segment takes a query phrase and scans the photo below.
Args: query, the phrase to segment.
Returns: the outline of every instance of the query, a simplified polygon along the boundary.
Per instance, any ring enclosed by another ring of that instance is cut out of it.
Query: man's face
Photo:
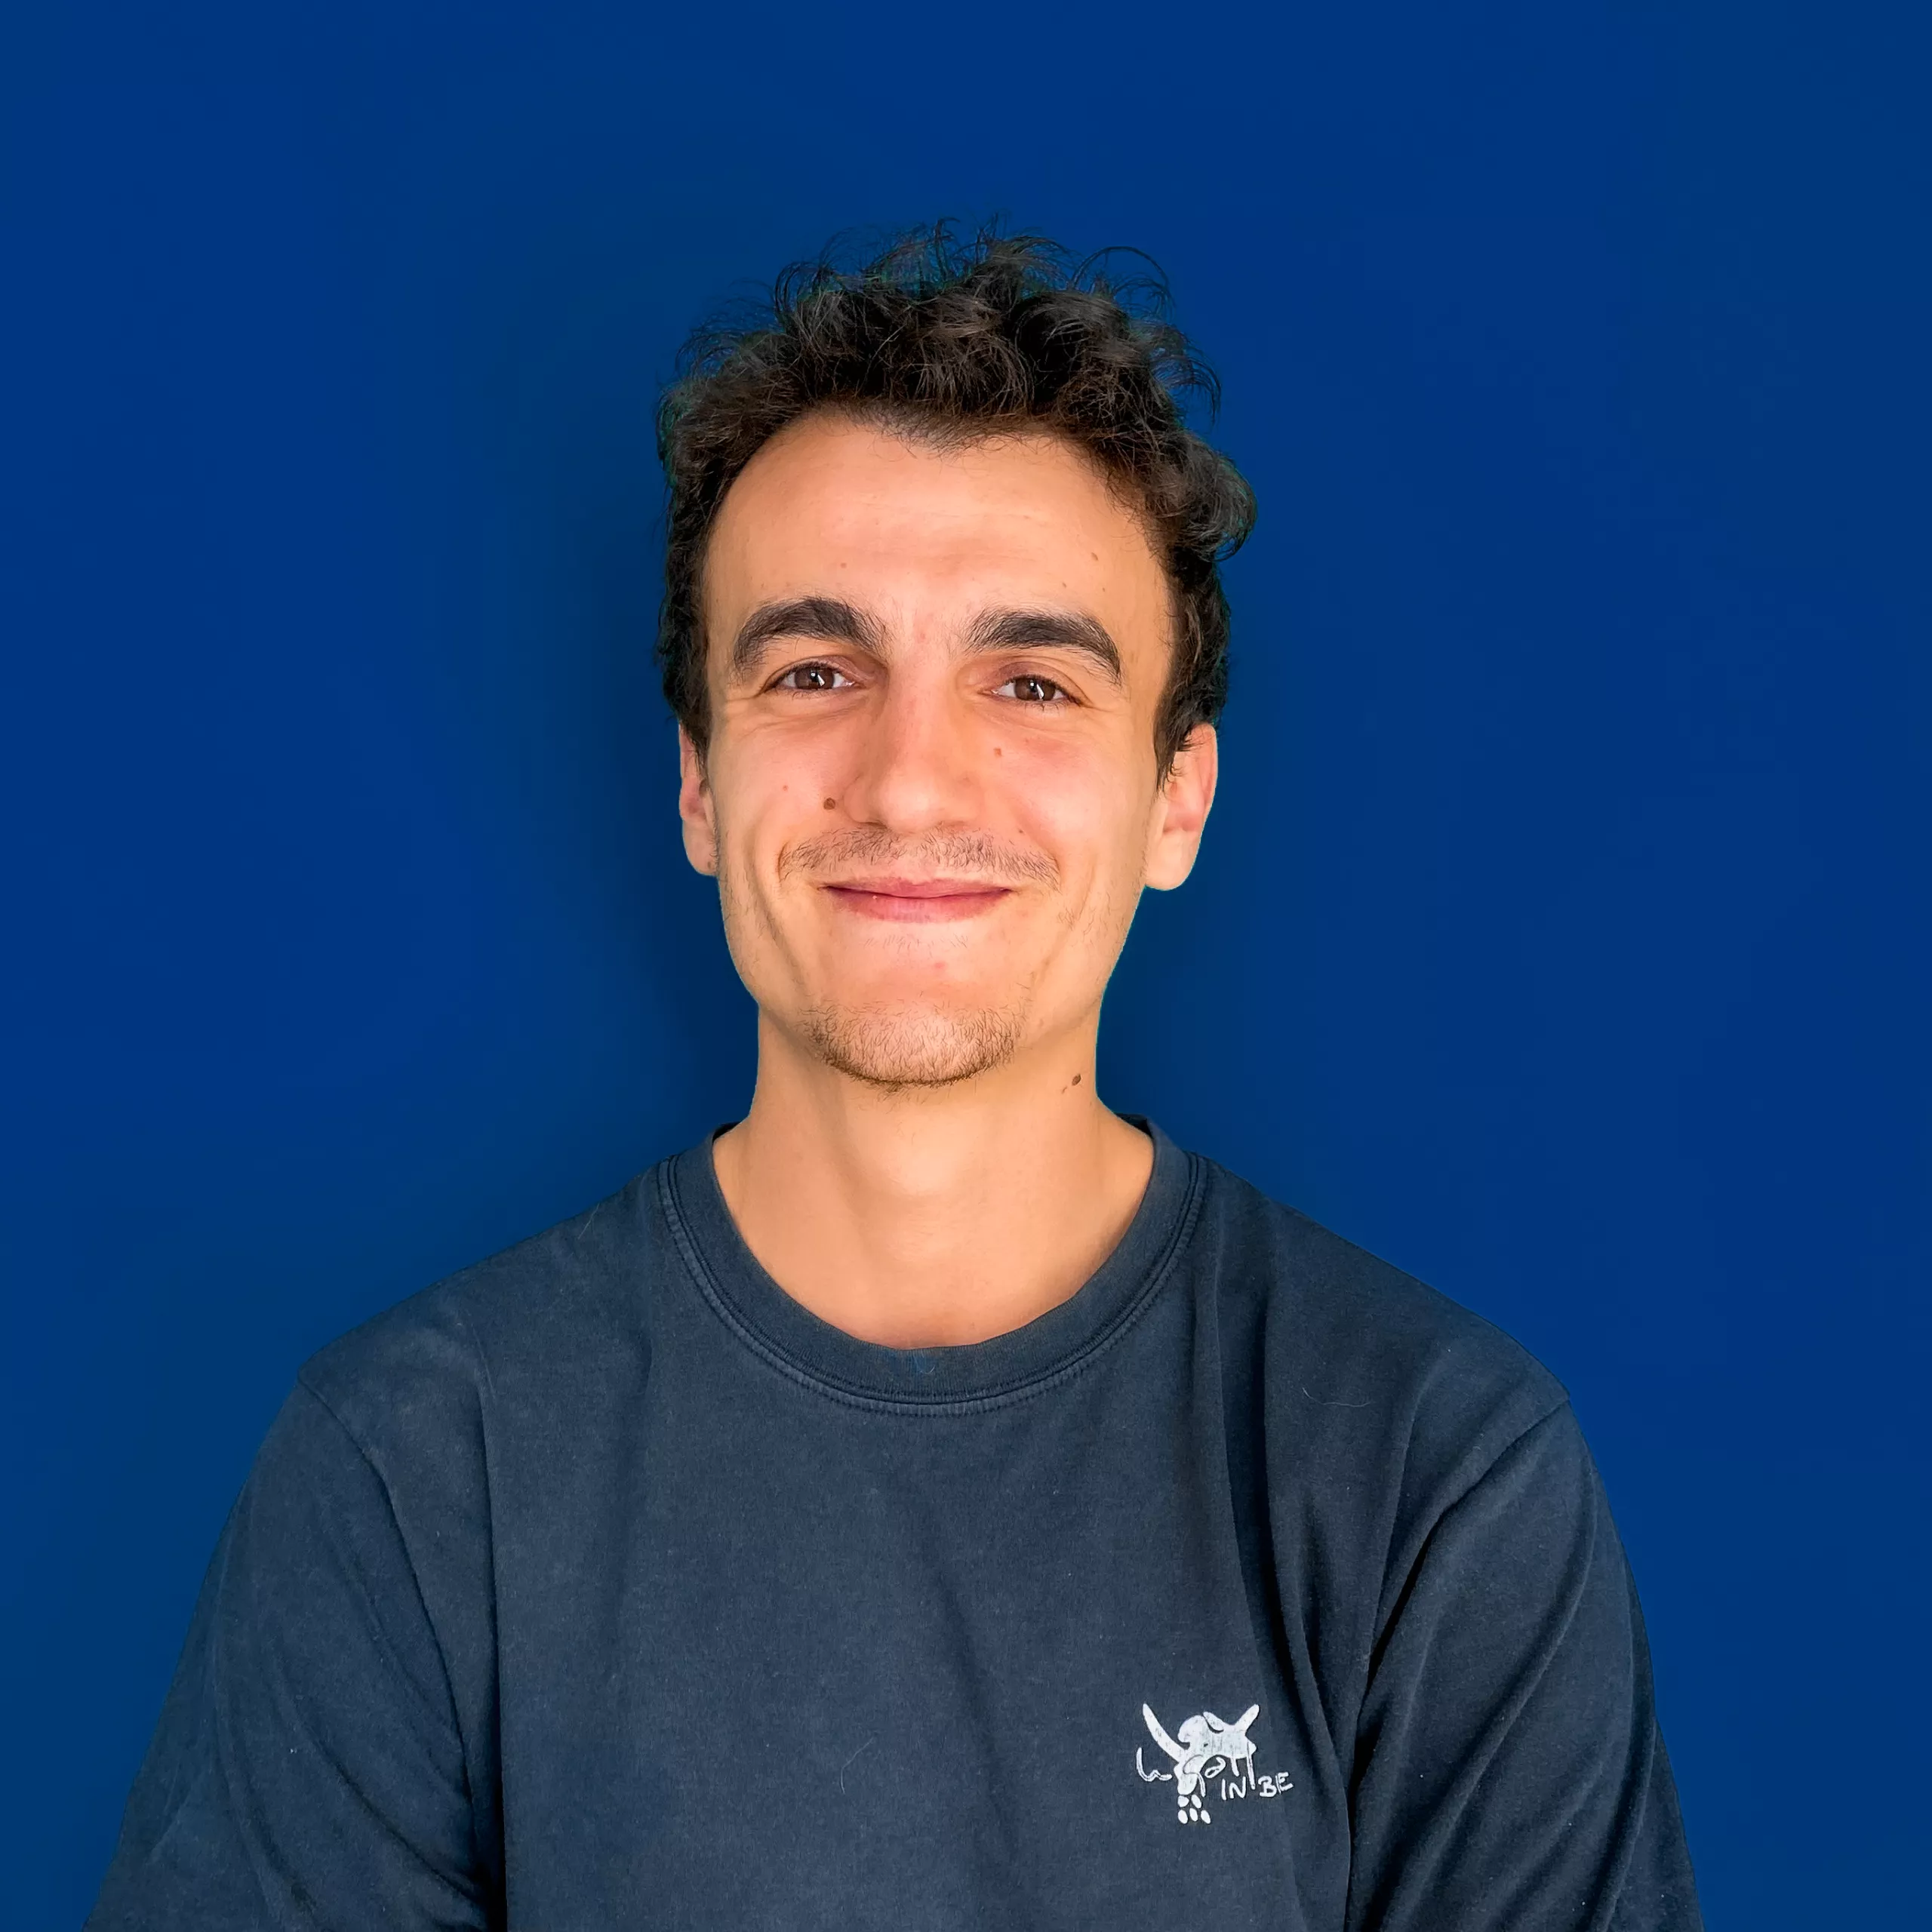
[[[1144,885],[1177,885],[1190,869],[1214,783],[1214,733],[1199,730],[1164,785],[1155,768],[1155,720],[1171,663],[1170,588],[1142,525],[1079,451],[1061,438],[1032,434],[943,449],[829,414],[800,422],[764,447],[730,489],[714,528],[704,570],[712,736],[703,764],[685,740],[681,808],[691,863],[718,875],[727,936],[737,966],[768,1023],[845,1073],[885,1086],[933,1084],[971,1077],[1091,1024]]]

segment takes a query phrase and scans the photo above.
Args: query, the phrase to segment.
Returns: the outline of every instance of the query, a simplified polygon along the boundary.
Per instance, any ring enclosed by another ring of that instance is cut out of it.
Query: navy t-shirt
[[[592,1211],[415,1297],[324,1350],[303,1368],[224,1531],[91,1924],[94,1928],[507,1927],[525,1932],[696,1927],[1472,1932],[1474,1928],[1688,1928],[1700,1922],[1635,1597],[1604,1494],[1561,1386],[1485,1322],[1158,1135],[1148,1192],[1118,1250],[1073,1297],[1020,1331],[974,1346],[901,1352],[854,1340],[790,1300],[744,1247],[717,1188],[708,1143],[652,1170]]]

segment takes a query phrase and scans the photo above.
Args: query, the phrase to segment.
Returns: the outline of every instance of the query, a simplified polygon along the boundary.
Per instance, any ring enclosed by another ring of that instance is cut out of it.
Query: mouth
[[[830,882],[822,888],[836,903],[863,917],[900,922],[931,922],[966,919],[984,915],[1011,894],[1011,888],[971,879],[912,879],[880,876]]]

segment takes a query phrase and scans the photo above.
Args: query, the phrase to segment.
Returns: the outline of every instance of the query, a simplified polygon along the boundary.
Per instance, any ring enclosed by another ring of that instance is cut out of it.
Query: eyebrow
[[[742,676],[755,668],[770,645],[783,638],[854,645],[879,657],[887,654],[884,628],[875,617],[844,600],[819,595],[773,601],[755,608],[742,623],[731,645],[731,670]],[[1123,681],[1120,649],[1103,625],[1085,613],[1041,608],[1004,608],[982,611],[968,629],[967,648],[975,653],[1027,648],[1060,648],[1073,650],[1090,659],[1115,685]]]
[[[756,608],[741,625],[732,644],[730,669],[740,676],[754,668],[770,644],[782,638],[854,644],[876,655],[883,653],[884,629],[875,617],[841,599],[817,595],[774,601]]]
[[[1122,681],[1121,654],[1109,632],[1098,620],[1081,612],[1043,609],[1008,608],[986,611],[974,620],[968,635],[968,648],[976,651],[1041,647],[1069,648],[1089,658],[1117,685]]]

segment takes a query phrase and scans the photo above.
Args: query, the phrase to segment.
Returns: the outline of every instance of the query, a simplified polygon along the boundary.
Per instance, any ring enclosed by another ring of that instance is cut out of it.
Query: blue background
[[[1260,531],[1228,573],[1238,629],[1223,797],[1195,881],[1146,908],[1109,1000],[1103,1091],[1513,1331],[1567,1382],[1604,1469],[1648,1607],[1665,1721],[1714,1927],[1897,1925],[1922,1909],[1926,1780],[1928,767],[1927,50],[1911,5],[1401,4],[1153,11],[1126,6],[662,11],[635,5],[77,5],[13,8],[0,55],[5,297],[4,704],[6,1346],[0,1366],[0,1832],[9,1923],[71,1927],[93,1895],[221,1519],[299,1361],[328,1338],[429,1280],[583,1206],[743,1105],[751,1017],[675,834],[673,739],[648,666],[660,502],[649,411],[685,328],[720,300],[848,226],[1004,212],[1084,248],[1124,242],[1155,254],[1227,391],[1220,435],[1259,489]]]

